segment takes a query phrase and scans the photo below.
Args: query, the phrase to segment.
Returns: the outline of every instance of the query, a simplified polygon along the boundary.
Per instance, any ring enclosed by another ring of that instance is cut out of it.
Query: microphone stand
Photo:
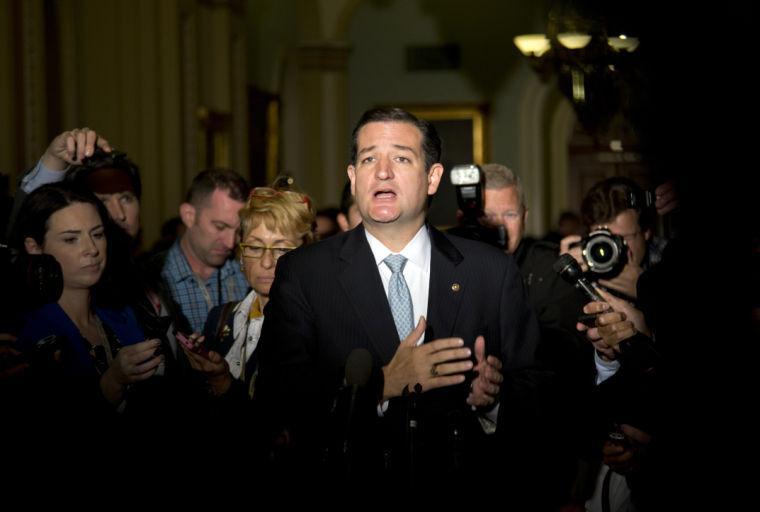
[[[422,391],[422,385],[418,383],[414,385],[414,392],[409,392],[408,387],[406,385],[401,395],[407,397],[407,409],[406,428],[408,452],[408,473],[412,481],[416,481],[417,464],[418,452],[417,454],[419,431],[420,426],[419,421],[418,406],[419,408],[418,397]]]
[[[347,419],[346,424],[345,435],[342,447],[342,456],[345,466],[346,473],[350,476],[352,474],[354,453],[352,436],[354,435],[353,427],[354,423],[353,417],[355,413],[355,408],[356,396],[358,392],[358,386],[352,385],[350,388],[350,394]]]

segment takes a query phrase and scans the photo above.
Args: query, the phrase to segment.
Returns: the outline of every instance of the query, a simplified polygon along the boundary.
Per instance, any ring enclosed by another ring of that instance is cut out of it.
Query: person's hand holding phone
[[[181,346],[188,351],[206,357],[208,356],[208,348],[202,343],[205,341],[205,337],[197,332],[190,335],[186,335],[179,331],[175,331],[175,338],[180,342]]]
[[[175,336],[179,342],[193,369],[203,374],[210,386],[212,391],[215,395],[222,395],[228,391],[232,383],[232,379],[227,361],[218,353],[214,351],[209,351],[203,343],[205,341],[205,337],[196,332],[187,337],[178,331]]]
[[[121,348],[105,373],[101,377],[100,384],[104,397],[112,403],[117,404],[124,398],[124,394],[129,385],[152,377],[158,370],[160,364],[164,362],[164,357],[160,352],[161,341],[157,339],[150,339]]]

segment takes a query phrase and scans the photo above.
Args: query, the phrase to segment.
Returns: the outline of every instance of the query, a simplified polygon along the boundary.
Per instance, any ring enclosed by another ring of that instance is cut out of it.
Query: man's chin
[[[218,267],[223,266],[229,257],[229,252],[228,254],[222,255],[216,254],[210,255],[208,259],[207,258],[207,263],[211,266]]]
[[[372,223],[379,224],[387,224],[395,222],[400,218],[400,213],[396,212],[372,212],[370,215],[370,219]]]

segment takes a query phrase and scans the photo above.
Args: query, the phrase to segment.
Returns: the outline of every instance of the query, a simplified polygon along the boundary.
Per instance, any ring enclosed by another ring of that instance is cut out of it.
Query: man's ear
[[[428,187],[427,194],[431,195],[435,194],[440,184],[441,179],[443,171],[444,170],[442,164],[438,163],[433,164],[428,172]]]
[[[196,210],[194,206],[189,203],[185,202],[180,205],[179,209],[180,217],[182,221],[186,228],[191,228],[195,223]]]
[[[42,254],[42,249],[32,237],[26,237],[24,241],[25,250],[29,254],[37,255]]]
[[[652,230],[650,229],[648,229],[643,232],[645,240],[645,241],[649,241],[652,235]]]
[[[529,213],[529,208],[525,207],[524,206],[523,220],[523,224],[527,224],[527,221]]]
[[[351,194],[355,196],[356,193],[355,188],[355,180],[356,176],[355,172],[356,172],[355,168],[352,164],[347,167],[347,174],[351,184],[350,188],[351,190]]]

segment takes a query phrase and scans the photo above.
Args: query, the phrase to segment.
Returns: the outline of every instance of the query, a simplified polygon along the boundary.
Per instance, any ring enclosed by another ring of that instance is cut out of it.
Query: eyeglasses
[[[285,254],[294,249],[293,247],[283,247],[261,246],[240,243],[239,246],[243,257],[248,258],[253,258],[258,259],[263,258],[265,252],[269,250],[274,260],[278,259]]]
[[[628,245],[632,244],[636,239],[637,237],[641,232],[641,230],[636,230],[635,232],[627,234],[623,234],[619,235],[623,238]]]

